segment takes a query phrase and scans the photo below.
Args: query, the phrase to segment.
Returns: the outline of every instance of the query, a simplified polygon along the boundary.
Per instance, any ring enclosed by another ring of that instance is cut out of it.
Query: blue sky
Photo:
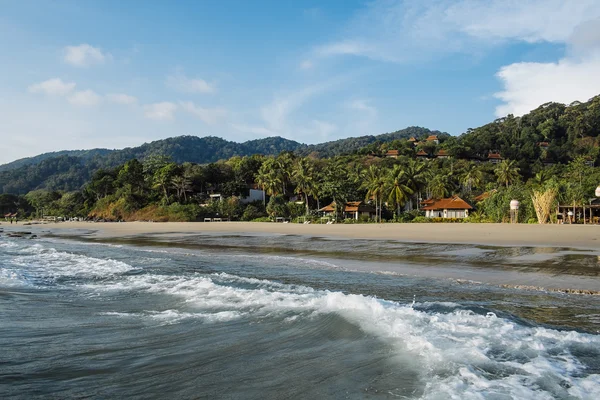
[[[119,148],[177,135],[214,135],[237,141],[277,135],[309,144],[351,136],[385,133],[416,124],[457,135],[511,112],[518,116],[548,101],[584,101],[600,92],[600,3],[596,0],[451,0],[227,1],[168,1],[0,0],[0,46],[3,56],[0,65],[0,163],[49,151],[98,147]]]

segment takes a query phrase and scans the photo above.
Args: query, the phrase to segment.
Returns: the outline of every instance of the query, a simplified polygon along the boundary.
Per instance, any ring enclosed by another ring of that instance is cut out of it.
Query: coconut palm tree
[[[448,176],[440,173],[434,175],[432,179],[428,183],[427,189],[428,189],[431,198],[438,199],[445,198],[450,192],[450,184]]]
[[[372,198],[375,200],[376,210],[376,217],[381,223],[381,211],[386,184],[385,176],[381,168],[374,165],[371,165],[368,169],[364,171],[362,178],[363,181],[361,185],[361,189],[367,189],[366,200]]]
[[[185,202],[187,202],[187,193],[192,190],[191,180],[184,175],[176,175],[171,178],[171,183],[172,187],[176,190],[177,196],[181,202],[181,197],[183,196]]]
[[[282,187],[282,181],[277,171],[273,168],[274,162],[272,158],[265,161],[261,166],[255,179],[255,181],[261,188],[265,193],[271,196],[279,194]],[[266,207],[266,200],[263,195],[263,202]]]
[[[308,158],[300,158],[294,165],[291,177],[293,182],[296,186],[295,193],[299,194],[303,194],[305,198],[306,212],[307,216],[309,213],[309,201],[308,197],[309,195],[313,196],[316,191],[316,185],[314,177],[314,168],[311,162]]]
[[[519,173],[520,169],[516,166],[516,162],[513,160],[505,160],[498,164],[494,171],[497,177],[498,183],[505,184],[507,188],[513,183],[519,179],[520,175]]]
[[[399,216],[400,212],[400,207],[405,204],[409,197],[409,196],[415,192],[406,184],[407,180],[405,175],[405,171],[400,165],[395,165],[389,174],[389,186],[388,203],[395,205],[397,210],[396,215]]]
[[[430,175],[429,171],[426,164],[418,160],[411,159],[405,167],[404,170],[404,184],[411,189],[416,196],[416,201],[417,209],[419,209],[419,200],[421,196],[421,192],[426,185]]]
[[[466,192],[470,194],[473,188],[473,187],[477,187],[482,184],[483,178],[483,173],[474,163],[470,163],[466,168],[460,176],[459,178],[460,182]]]

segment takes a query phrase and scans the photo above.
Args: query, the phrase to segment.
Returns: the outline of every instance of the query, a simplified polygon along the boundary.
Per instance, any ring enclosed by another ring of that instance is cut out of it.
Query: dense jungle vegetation
[[[422,220],[418,199],[441,198],[456,194],[477,207],[468,220],[500,222],[508,219],[508,204],[511,199],[521,200],[520,222],[532,222],[535,218],[531,197],[532,190],[556,189],[561,204],[587,204],[600,182],[600,127],[600,95],[587,102],[568,105],[548,103],[521,117],[508,116],[455,137],[443,133],[415,127],[389,134],[349,139],[309,146],[279,138],[271,138],[234,145],[221,139],[186,136],[164,140],[125,150],[50,157],[0,172],[0,213],[18,212],[24,216],[48,215],[116,220],[192,221],[217,215],[233,219],[252,220],[276,216],[293,218],[306,215],[315,216],[315,210],[335,200],[338,210],[348,201],[366,200],[379,209],[382,219],[399,221]],[[241,201],[252,187],[262,188],[267,192],[266,200],[245,204]],[[495,165],[487,161],[490,153],[500,155],[503,160]],[[216,193],[223,195],[223,201],[211,201],[209,196]],[[475,198],[483,192],[490,195],[478,202]],[[434,134],[438,140],[426,140]],[[391,158],[389,150],[398,150]],[[408,141],[413,136],[419,144]]]

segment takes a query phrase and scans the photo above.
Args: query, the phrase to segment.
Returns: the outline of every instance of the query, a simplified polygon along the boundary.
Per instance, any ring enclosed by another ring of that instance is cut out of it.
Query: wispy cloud
[[[377,109],[373,106],[371,106],[369,101],[364,99],[355,99],[351,101],[350,101],[346,104],[347,108],[354,110],[360,111],[368,115],[369,116],[373,116],[373,117],[377,115]]]
[[[100,96],[91,90],[85,90],[83,91],[79,91],[72,94],[66,99],[72,104],[78,106],[89,107],[94,106],[100,104],[101,100],[101,96]]]
[[[496,110],[496,115],[500,117],[510,114],[523,115],[540,105],[549,101],[559,102],[568,104],[576,100],[586,101],[600,92],[600,33],[600,18],[584,22],[577,26],[570,37],[566,40],[567,48],[566,55],[561,59],[555,62],[543,63],[515,63],[502,67],[497,75],[503,86],[503,90],[493,96],[504,102]]]
[[[301,70],[309,70],[313,68],[314,67],[314,63],[310,60],[305,60],[301,62],[299,66]]]
[[[113,57],[108,53],[103,52],[100,48],[94,47],[88,44],[82,44],[77,46],[68,46],[64,48],[64,61],[72,66],[81,67],[86,67],[98,64],[102,64]]]
[[[172,120],[177,109],[177,105],[173,103],[169,102],[161,102],[157,103],[149,104],[144,106],[144,113],[145,117],[150,119],[157,120]]]
[[[195,105],[193,102],[188,101],[186,102],[180,102],[181,108],[186,111],[198,118],[209,125],[214,125],[218,123],[222,120],[227,116],[227,110],[223,108],[218,107],[210,108],[206,108]]]
[[[30,85],[27,90],[32,93],[43,93],[48,95],[63,96],[68,94],[73,91],[77,84],[73,82],[65,82],[59,78],[53,78],[40,83]]]
[[[414,61],[452,53],[472,53],[507,41],[563,43],[567,39],[580,22],[600,17],[600,7],[597,0],[580,0],[576,2],[567,2],[563,0],[490,0],[486,1],[472,0],[424,0],[417,2],[405,0],[376,0],[362,9],[348,25],[339,39],[316,47],[315,52],[320,56],[349,55],[362,56],[379,60],[398,62]]]
[[[138,100],[136,97],[129,95],[121,93],[119,94],[110,94],[106,95],[107,100],[111,102],[116,104],[127,105],[133,105],[137,104]]]
[[[166,81],[166,85],[170,88],[180,92],[187,93],[201,93],[208,94],[216,92],[216,85],[199,78],[189,78],[179,71],[174,74],[167,76]]]

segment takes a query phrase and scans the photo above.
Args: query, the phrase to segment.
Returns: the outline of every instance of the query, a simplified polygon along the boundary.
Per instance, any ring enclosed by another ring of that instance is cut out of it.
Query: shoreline
[[[48,230],[55,234],[59,235],[66,231],[83,230],[90,231],[88,237],[101,238],[114,238],[152,234],[240,234],[295,235],[317,237],[330,237],[344,239],[389,240],[412,243],[466,244],[505,247],[563,247],[600,251],[600,225],[550,225],[449,223],[411,224],[390,223],[386,224],[295,224],[248,222],[85,222],[67,222],[25,225],[20,222],[12,225],[1,224],[0,228],[7,232],[25,229],[35,231]]]
[[[109,241],[116,240],[141,240],[156,244],[169,243],[175,247],[186,247],[186,238],[200,235],[210,240],[231,236],[268,237],[286,236],[282,241],[281,253],[286,254],[286,241],[293,241],[294,236],[343,240],[346,246],[360,245],[361,240],[378,241],[387,241],[410,244],[432,244],[483,247],[487,246],[499,249],[512,247],[550,249],[553,254],[552,258],[580,250],[589,258],[598,259],[596,267],[600,272],[599,226],[566,226],[491,224],[448,224],[316,225],[234,222],[208,223],[162,223],[140,222],[106,223],[78,222],[65,222],[31,225],[0,225],[4,234],[27,232],[40,236],[48,235],[60,238]],[[434,258],[421,260],[425,269],[402,257],[392,260],[382,261],[343,257],[339,259],[354,266],[350,271],[447,279],[465,283],[469,282],[530,291],[545,291],[569,294],[600,295],[600,278],[594,273],[585,277],[579,276],[577,271],[546,272],[536,271],[535,263],[541,259],[528,259],[526,255],[520,263],[509,259],[502,260],[502,266],[480,269],[452,257],[461,253],[446,249],[428,256]],[[311,257],[339,260],[338,258],[312,253]],[[446,254],[449,258],[443,266],[437,257]]]

